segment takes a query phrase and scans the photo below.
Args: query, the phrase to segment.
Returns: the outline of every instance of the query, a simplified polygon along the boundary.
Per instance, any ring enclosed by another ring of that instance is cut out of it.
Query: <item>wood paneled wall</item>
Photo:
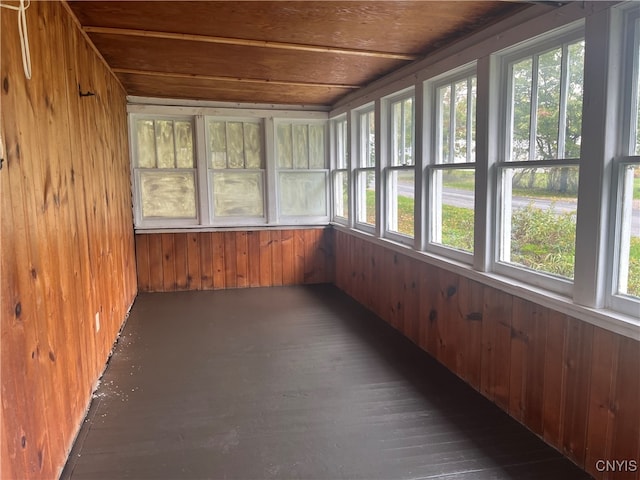
[[[57,479],[89,403],[91,393],[136,293],[136,283],[128,157],[125,97],[123,90],[89,46],[62,2],[32,2],[26,14],[34,78],[27,81],[23,72],[16,12],[1,8],[1,131],[5,149],[5,162],[0,172],[1,220],[1,403],[0,477],[4,479]],[[80,98],[78,88],[96,94]]]
[[[635,471],[600,473],[596,467],[597,460],[639,461],[640,454],[640,343],[547,308],[401,254],[340,231],[335,231],[336,285],[388,322],[487,397],[597,478],[640,479],[640,464]]]
[[[223,289],[321,283],[332,283],[334,278],[333,230],[328,228],[303,229],[211,232],[136,234],[136,251],[139,291],[157,292],[166,291]]]

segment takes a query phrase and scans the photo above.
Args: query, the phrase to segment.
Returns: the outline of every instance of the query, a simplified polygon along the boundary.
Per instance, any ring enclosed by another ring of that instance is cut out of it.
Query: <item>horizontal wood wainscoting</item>
[[[336,285],[389,323],[487,397],[597,478],[618,479],[638,479],[640,467],[624,472],[600,472],[602,465],[599,460],[639,461],[640,453],[640,343],[539,305],[409,257],[345,232],[335,231]]]
[[[334,279],[333,230],[329,228],[310,228],[304,229],[209,232],[177,233],[136,233],[136,249],[139,291],[159,292],[257,287],[304,284],[331,283]]]
[[[83,419],[95,385],[137,291],[132,218],[125,92],[82,35],[64,2],[32,2],[26,14],[33,73],[31,80],[25,78],[15,11],[1,9],[0,95],[5,161],[0,173],[1,209],[1,358],[0,479],[57,479]],[[78,87],[93,94],[81,98]]]

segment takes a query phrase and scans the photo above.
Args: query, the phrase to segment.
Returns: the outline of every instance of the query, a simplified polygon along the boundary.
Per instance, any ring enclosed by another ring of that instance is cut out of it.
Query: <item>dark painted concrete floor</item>
[[[389,479],[587,479],[587,475],[430,358],[402,336],[332,286],[315,286],[156,294],[141,294],[137,299],[61,478],[66,479]]]

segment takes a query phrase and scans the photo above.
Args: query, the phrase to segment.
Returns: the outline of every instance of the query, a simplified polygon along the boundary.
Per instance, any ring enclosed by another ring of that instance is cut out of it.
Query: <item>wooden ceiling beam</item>
[[[303,87],[322,88],[358,89],[362,87],[356,85],[318,83],[283,81],[260,79],[241,78],[220,76],[215,76],[196,74],[189,74],[166,72],[118,68],[113,68],[112,71],[117,74],[125,74],[172,78],[179,78],[203,80],[232,82],[275,85]]]
[[[246,39],[190,34],[165,32],[118,28],[91,26],[84,26],[84,31],[89,34],[91,33],[165,39],[209,43],[254,47],[289,50],[357,56],[411,61],[421,58],[417,55],[385,52],[312,45]]]

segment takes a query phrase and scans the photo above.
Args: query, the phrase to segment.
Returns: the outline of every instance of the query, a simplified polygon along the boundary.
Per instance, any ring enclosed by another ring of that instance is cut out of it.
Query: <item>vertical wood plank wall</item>
[[[333,230],[329,228],[245,231],[137,234],[135,238],[139,290],[146,292],[162,292],[186,290],[202,290],[308,284],[334,282]]]
[[[597,460],[640,460],[640,343],[536,304],[395,252],[344,232],[335,231],[336,285],[392,325],[468,383],[598,479],[639,479],[640,466],[634,471],[601,474],[596,467]]]
[[[114,341],[136,293],[136,285],[126,122],[126,101],[124,92],[88,45],[62,2],[32,2],[26,13],[34,78],[26,80],[23,71],[15,11],[1,9],[1,68],[0,72],[1,128],[6,160],[0,172],[1,222],[1,397],[0,478],[5,479],[57,479],[86,410],[94,385],[105,364]],[[78,87],[96,95],[79,98]]]

